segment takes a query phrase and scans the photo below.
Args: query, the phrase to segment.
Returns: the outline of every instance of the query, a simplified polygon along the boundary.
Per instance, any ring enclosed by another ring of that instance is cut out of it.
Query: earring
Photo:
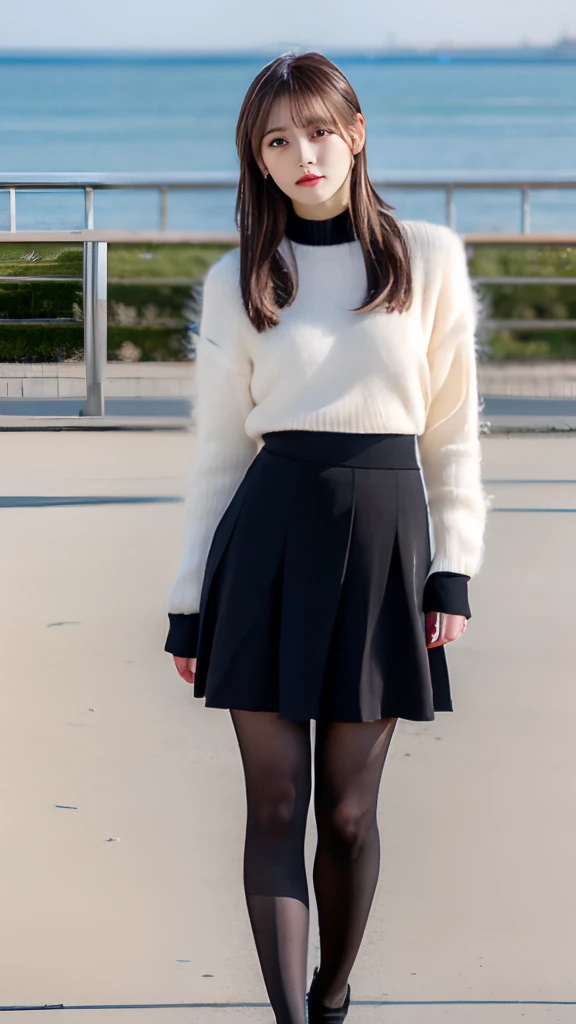
[[[267,169],[266,171],[263,172],[263,176],[265,180],[266,179],[269,173]]]

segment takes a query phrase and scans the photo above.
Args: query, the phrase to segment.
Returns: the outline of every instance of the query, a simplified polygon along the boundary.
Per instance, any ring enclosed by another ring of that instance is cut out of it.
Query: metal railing
[[[85,228],[94,228],[94,192],[108,190],[152,190],[158,192],[160,232],[168,231],[170,193],[177,191],[233,190],[237,187],[237,175],[228,172],[159,174],[155,173],[136,174],[124,173],[18,173],[0,180],[0,191],[9,191],[10,221],[10,233],[17,232],[17,191],[42,191],[80,189],[85,193]],[[458,192],[481,190],[518,192],[520,199],[520,234],[531,233],[531,193],[553,190],[576,191],[576,178],[567,178],[552,174],[530,179],[523,179],[501,175],[497,177],[478,175],[449,176],[435,175],[423,176],[418,173],[408,173],[398,176],[377,173],[371,176],[372,183],[376,189],[420,191],[439,191],[445,195],[445,222],[455,228],[455,197]]]
[[[0,319],[0,325],[31,324],[83,325],[86,380],[86,416],[103,416],[105,409],[104,389],[107,357],[107,247],[109,243],[211,243],[238,244],[237,232],[169,229],[169,196],[172,191],[236,190],[237,176],[229,174],[176,174],[159,176],[152,174],[21,174],[0,180],[0,190],[9,192],[10,231],[0,231],[0,242],[83,242],[83,276],[3,276],[2,281],[83,281],[83,318]],[[517,190],[521,197],[520,231],[516,233],[502,232],[469,232],[462,235],[470,254],[476,244],[530,244],[557,245],[576,244],[576,233],[535,233],[530,231],[530,200],[532,192],[546,190],[576,190],[576,179],[542,178],[531,180],[476,178],[448,179],[405,175],[400,178],[388,178],[377,175],[370,178],[375,188],[393,190],[441,190],[445,196],[445,222],[455,229],[455,195],[459,190]],[[84,195],[84,229],[38,231],[17,230],[17,191],[45,191],[80,189]],[[159,228],[142,230],[96,229],[94,225],[95,191],[110,190],[156,190],[159,197]],[[487,319],[485,323],[488,328],[533,329],[576,328],[576,320]],[[575,285],[576,279],[565,277],[475,277],[479,284],[540,284]],[[130,278],[130,284],[187,283],[186,278]]]

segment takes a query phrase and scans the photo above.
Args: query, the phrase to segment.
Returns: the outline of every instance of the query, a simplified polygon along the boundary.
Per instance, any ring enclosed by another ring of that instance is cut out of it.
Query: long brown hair
[[[305,127],[312,119],[348,141],[357,129],[356,113],[361,113],[358,97],[344,74],[324,55],[313,51],[299,55],[289,52],[278,57],[264,67],[251,83],[243,101],[236,128],[236,143],[240,164],[240,172],[234,219],[240,235],[240,282],[244,306],[253,325],[260,332],[279,323],[278,309],[291,304],[297,292],[297,272],[294,265],[292,272],[277,247],[285,234],[289,199],[268,174],[265,179],[261,167],[261,146],[271,109],[276,100],[288,95],[293,119],[299,127]],[[367,293],[363,304],[352,311],[361,313],[383,308],[388,312],[406,310],[412,301],[412,280],[409,252],[400,222],[391,212],[394,208],[381,198],[369,181],[365,144],[355,158],[351,173],[349,210],[354,232],[362,248],[367,276]]]

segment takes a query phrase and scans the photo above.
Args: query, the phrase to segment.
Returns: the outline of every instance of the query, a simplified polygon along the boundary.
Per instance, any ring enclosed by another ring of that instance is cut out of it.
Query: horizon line
[[[27,56],[59,57],[76,56],[121,56],[162,57],[253,56],[285,53],[290,50],[302,52],[318,51],[316,43],[278,42],[256,46],[207,47],[195,48],[159,47],[94,46],[90,47],[74,45],[54,47],[48,46],[0,46],[0,57]],[[507,43],[463,43],[447,42],[401,44],[397,43],[379,46],[365,44],[356,46],[337,44],[323,46],[321,53],[330,51],[357,56],[412,54],[430,54],[452,52],[480,53],[484,52],[561,51],[566,44],[576,50],[576,35],[564,33],[551,42],[520,41]]]

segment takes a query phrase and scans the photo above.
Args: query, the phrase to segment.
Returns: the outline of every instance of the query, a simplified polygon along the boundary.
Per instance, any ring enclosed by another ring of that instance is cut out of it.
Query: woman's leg
[[[311,759],[310,722],[283,720],[274,712],[254,712],[232,709],[230,713],[239,744],[246,782],[247,814],[243,876],[248,912],[266,988],[278,1024],[305,1024],[305,1008],[309,915],[309,899],[304,857],[304,841],[311,791]]]
[[[358,952],[375,892],[380,866],[380,846],[376,812],[381,775],[397,720],[397,717],[369,722],[339,722],[317,723],[315,750],[315,788],[314,803],[318,834],[318,844],[314,863],[313,880],[318,909],[321,959],[316,986],[322,1002],[331,1007],[341,1006],[346,996],[348,978]]]

